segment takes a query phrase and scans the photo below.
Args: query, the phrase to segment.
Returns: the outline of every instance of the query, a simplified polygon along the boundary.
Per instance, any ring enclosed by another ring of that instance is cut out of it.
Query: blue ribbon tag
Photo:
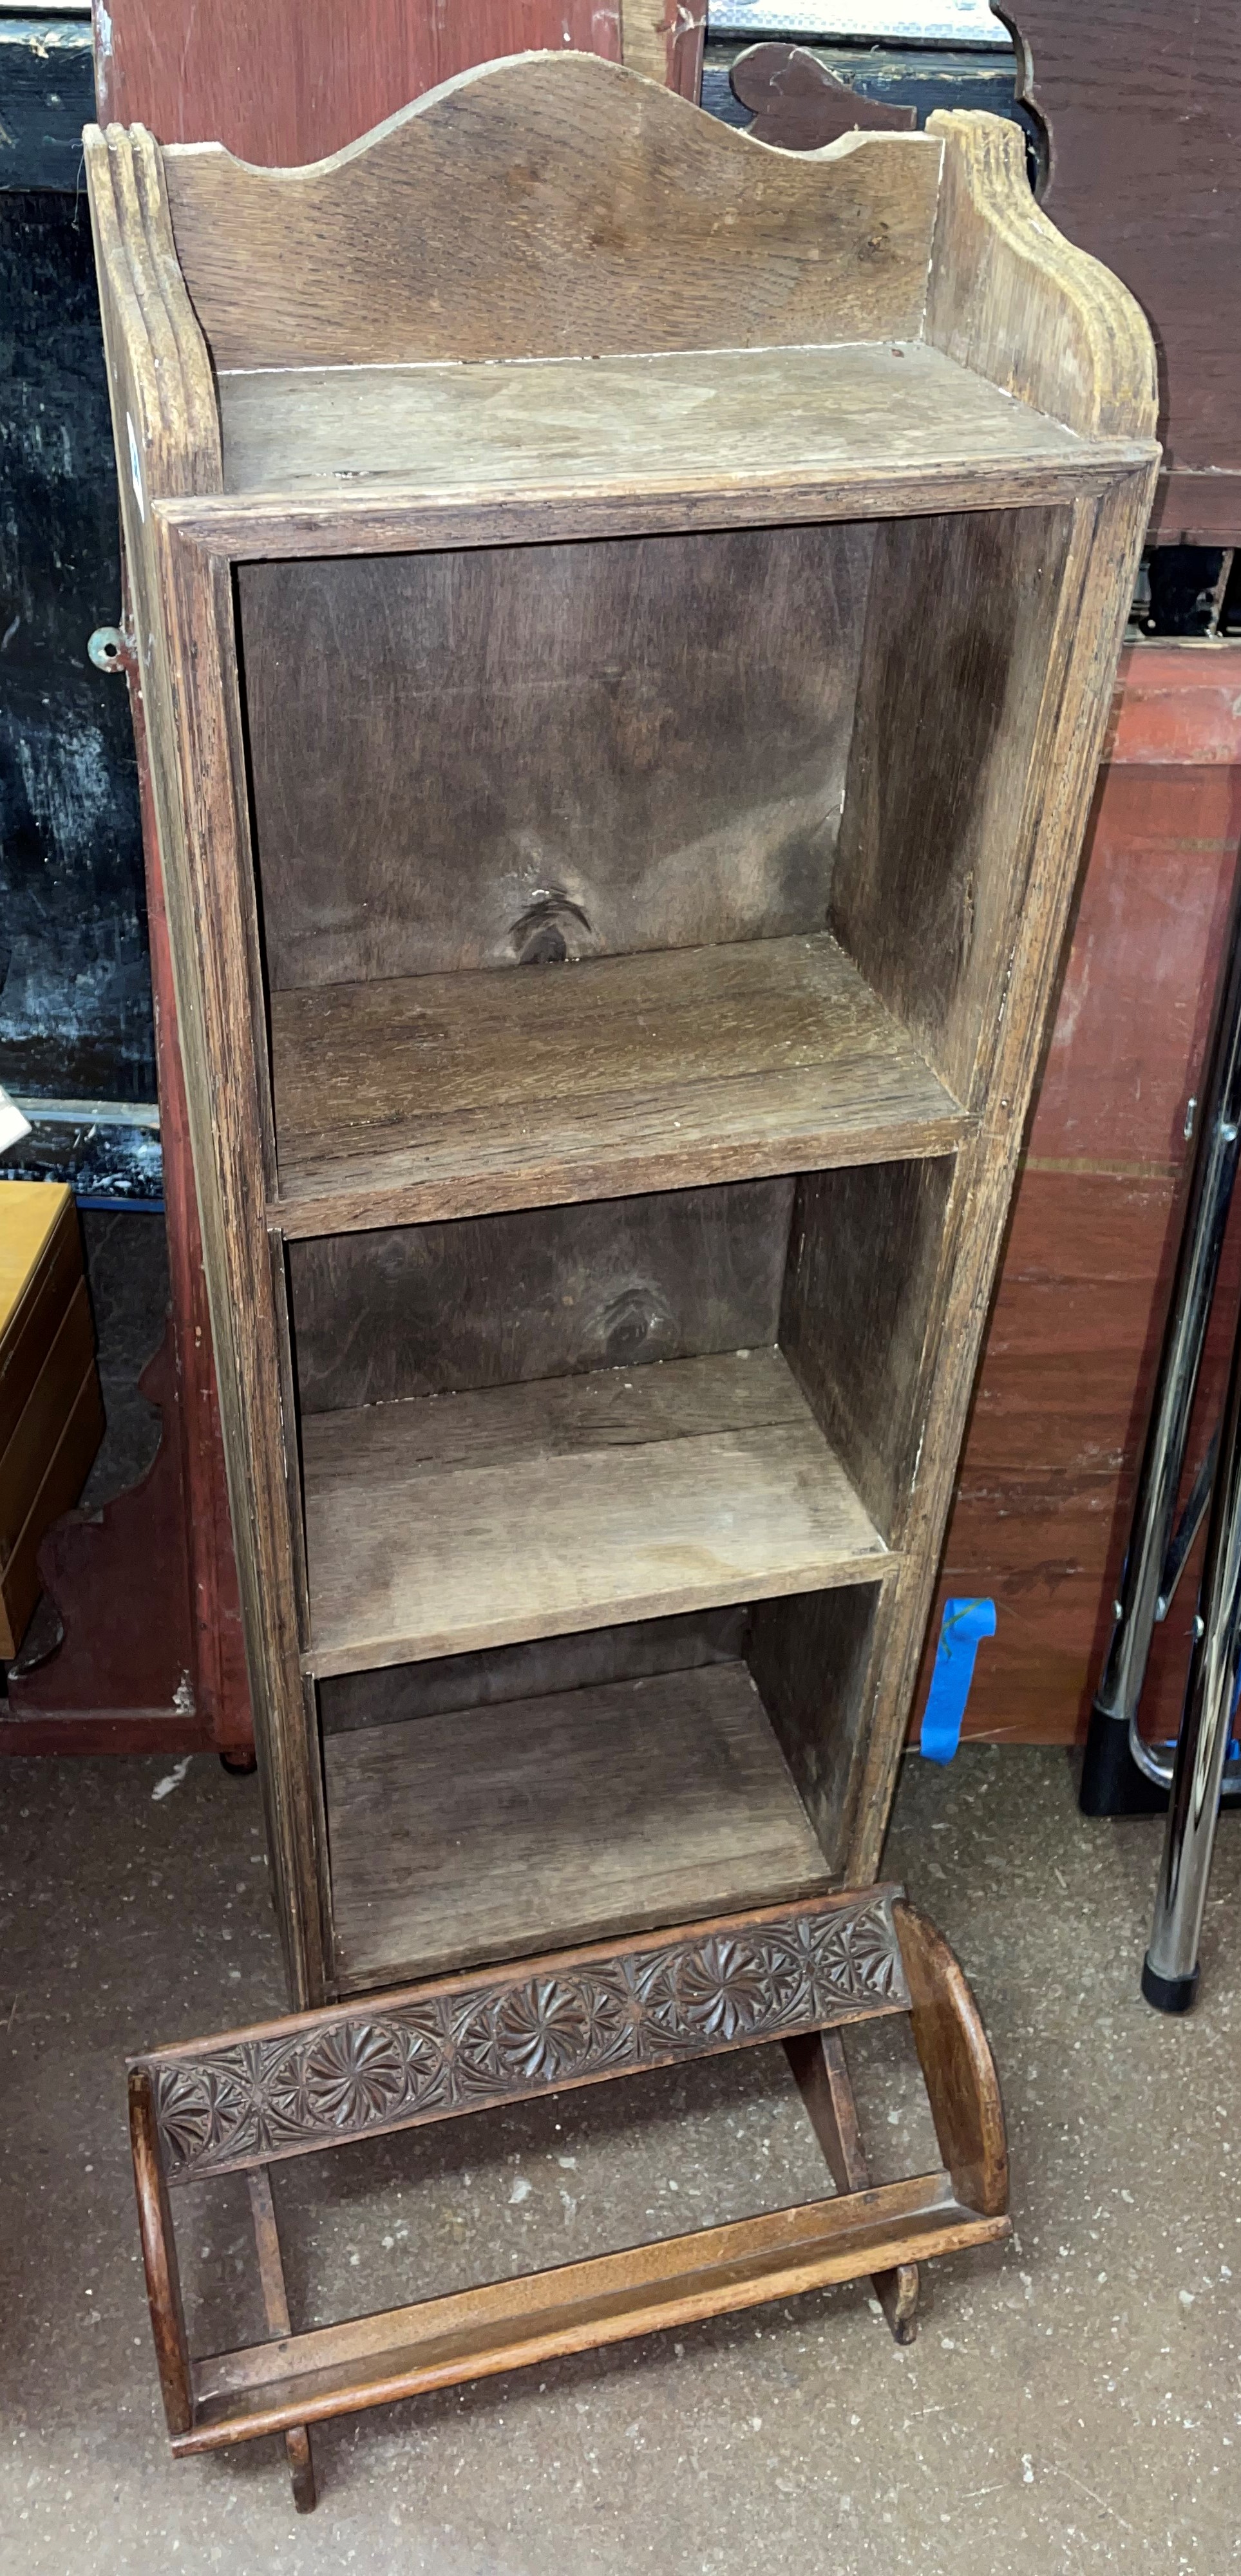
[[[964,1713],[973,1676],[978,1642],[996,1633],[996,1613],[993,1599],[950,1599],[945,1603],[940,1638],[921,1726],[920,1751],[924,1757],[943,1764],[951,1761],[958,1749]]]

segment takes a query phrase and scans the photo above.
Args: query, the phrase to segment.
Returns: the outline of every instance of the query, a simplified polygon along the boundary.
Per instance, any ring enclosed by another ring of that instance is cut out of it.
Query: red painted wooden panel
[[[998,1634],[979,1648],[965,1731],[1003,1741],[1070,1742],[1083,1734],[1106,1643],[1177,1237],[1186,1104],[1198,1078],[1241,830],[1241,649],[1151,644],[1126,654],[1061,995],[981,1364],[917,1705],[919,1717],[944,1598],[961,1593],[995,1598]],[[1167,1627],[1157,1632],[1143,1712],[1148,1731],[1166,1736],[1178,1725],[1194,1587],[1189,1568]],[[1195,1424],[1194,1463],[1205,1445],[1222,1397],[1241,1262],[1241,1209],[1236,1210]]]
[[[1234,857],[1241,835],[1241,769],[1128,765],[1115,759],[1103,770],[1092,819],[1090,851],[1028,1148],[1030,1158],[1178,1169],[1185,1153],[1184,1112],[1205,1041],[1212,1000],[1211,960],[1217,956],[1225,925]]]
[[[219,140],[241,158],[277,166],[300,164],[338,150],[439,82],[490,58],[530,50],[573,48],[620,60],[620,0],[326,0],[209,0],[113,0],[95,12],[96,84],[100,121],[142,122],[163,142]]]

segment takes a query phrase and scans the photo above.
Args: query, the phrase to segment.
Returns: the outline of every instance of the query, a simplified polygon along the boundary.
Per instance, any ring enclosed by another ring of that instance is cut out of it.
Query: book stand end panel
[[[215,146],[161,147],[141,129],[87,130],[86,156],[275,1894],[294,2006],[318,2011],[403,1980],[467,1976],[832,1898],[875,1880],[962,1431],[1157,459],[1150,333],[1123,287],[1060,239],[1029,198],[1018,137],[986,116],[936,115],[924,135],[858,135],[811,156],[762,147],[615,65],[574,55],[518,57],[453,80],[343,153],[302,170],[259,171]]]

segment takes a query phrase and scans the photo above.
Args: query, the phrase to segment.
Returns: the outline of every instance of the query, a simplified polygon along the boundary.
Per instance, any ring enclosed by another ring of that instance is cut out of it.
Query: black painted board
[[[0,740],[0,1082],[14,1094],[99,1101],[152,1102],[156,1083],[141,837],[132,732],[124,682],[94,669],[86,647],[92,628],[118,618],[120,583],[116,486],[89,222],[84,196],[49,190],[0,193]],[[110,1140],[105,1159],[117,1177],[117,1195],[159,1196],[160,1182],[140,1130]],[[48,1131],[28,1164],[17,1147],[2,1168],[78,1179],[73,1128]]]
[[[1003,42],[987,49],[894,47],[809,41],[803,47],[836,78],[864,97],[891,106],[914,106],[919,129],[936,108],[974,107],[1024,124],[1033,135],[1037,127],[1014,103],[1015,73],[1011,46]],[[753,121],[751,113],[733,94],[728,78],[734,61],[760,41],[798,41],[795,11],[790,12],[786,29],[778,40],[765,28],[762,37],[708,39],[704,55],[701,103],[706,112],[744,131]]]
[[[95,115],[90,14],[85,10],[81,17],[39,14],[0,17],[0,190],[52,189],[76,193],[82,185],[82,126]]]

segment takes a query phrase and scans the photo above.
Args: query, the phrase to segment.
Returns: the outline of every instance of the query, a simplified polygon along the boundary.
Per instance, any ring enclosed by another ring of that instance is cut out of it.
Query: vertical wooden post
[[[192,2428],[194,2408],[189,2354],[181,2298],[174,2232],[156,2121],[152,2077],[143,2067],[131,2069],[129,2081],[130,2130],[140,2231],[150,2313],[163,2401],[170,2434],[184,2434]]]
[[[798,2036],[784,2043],[789,2062],[839,2194],[868,2189],[869,2174],[841,2032],[833,2030]],[[898,2344],[910,2344],[916,2336],[916,2311],[920,2287],[918,2265],[904,2264],[872,2275],[872,2286]]]
[[[247,2176],[265,2313],[269,2329],[274,2337],[288,2337],[292,2330],[269,2168],[262,2164],[251,2170]],[[285,2434],[286,2455],[290,2471],[295,2508],[300,2514],[313,2512],[317,2498],[309,2428],[301,2425],[289,2428]]]

